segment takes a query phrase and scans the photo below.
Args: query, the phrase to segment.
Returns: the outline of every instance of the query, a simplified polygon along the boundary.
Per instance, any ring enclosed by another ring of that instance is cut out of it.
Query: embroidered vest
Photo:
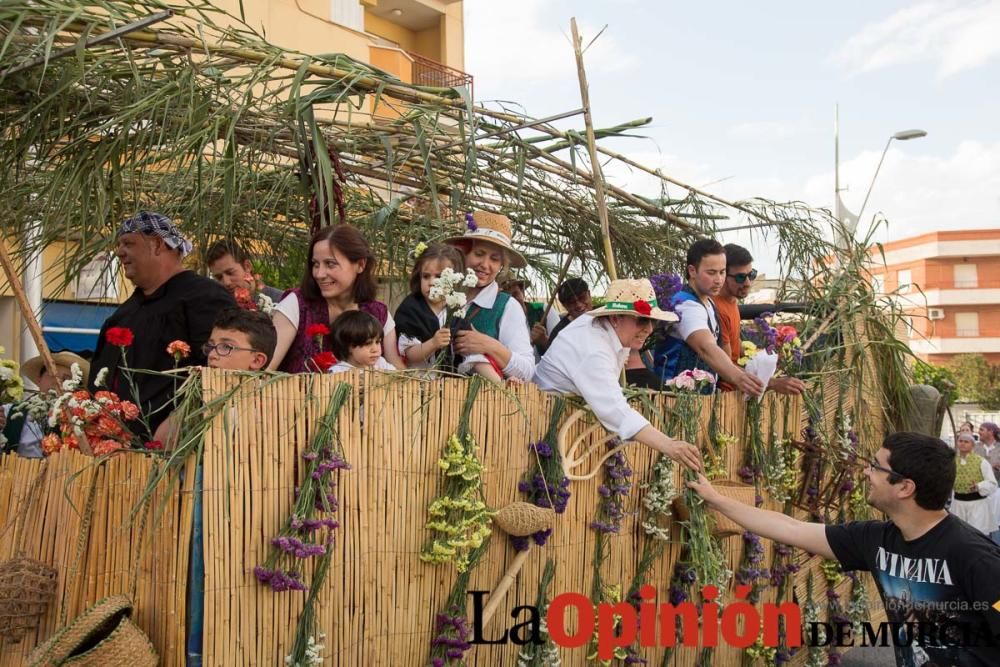
[[[654,348],[652,370],[661,382],[669,380],[685,370],[699,369],[715,374],[714,370],[682,339],[668,334],[665,330],[661,328],[660,332],[661,340]],[[689,285],[685,286],[675,294],[672,300],[673,305],[688,301],[696,301],[700,299]],[[714,303],[710,299],[706,308],[710,308],[715,317],[715,327],[711,331],[717,345],[722,346],[722,336],[718,313]],[[708,386],[702,390],[705,394],[714,392],[714,386]],[[711,318],[708,323],[711,327]]]
[[[499,339],[499,329],[500,321],[510,297],[509,293],[499,292],[495,300],[493,307],[488,309],[482,307],[478,304],[471,304],[466,320],[474,326],[476,330],[489,336],[495,339]]]
[[[984,479],[981,468],[981,464],[983,460],[979,455],[970,452],[965,459],[964,466],[960,460],[957,462],[955,484],[954,488],[956,493],[970,493],[971,484],[977,484],[985,480]]]
[[[280,371],[291,373],[314,372],[314,368],[308,368],[305,363],[321,350],[317,346],[314,337],[306,337],[305,332],[311,324],[321,324],[330,327],[329,312],[327,302],[322,299],[317,301],[307,300],[303,297],[300,288],[295,288],[286,292],[283,297],[291,293],[296,294],[299,307],[299,325],[291,346],[279,367]],[[388,312],[386,305],[378,301],[372,301],[357,305],[359,310],[369,313],[384,327],[387,320]],[[329,335],[324,337],[322,350],[332,350],[332,341]]]

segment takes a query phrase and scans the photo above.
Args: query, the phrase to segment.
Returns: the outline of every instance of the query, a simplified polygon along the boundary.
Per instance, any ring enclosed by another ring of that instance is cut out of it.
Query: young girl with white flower
[[[463,289],[455,289],[464,283],[464,257],[454,246],[439,244],[426,245],[421,242],[415,250],[416,260],[410,276],[411,294],[406,297],[395,313],[399,352],[409,369],[422,369],[437,368],[454,371],[453,360],[450,354],[451,334],[447,321],[449,311],[453,312],[465,305],[465,295]],[[501,378],[486,360],[478,361],[470,359],[471,370],[498,382]]]

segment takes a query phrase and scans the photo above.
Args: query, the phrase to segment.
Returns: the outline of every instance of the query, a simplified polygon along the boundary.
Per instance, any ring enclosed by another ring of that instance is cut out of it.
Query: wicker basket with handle
[[[60,629],[48,641],[36,648],[28,658],[28,667],[52,667],[61,666],[84,667],[155,667],[158,663],[158,654],[148,638],[131,620],[132,604],[128,597],[121,595],[114,595],[98,602],[68,625]]]
[[[38,491],[47,470],[47,463],[43,463],[13,518],[14,532],[14,557],[0,563],[0,639],[11,644],[20,642],[26,634],[37,628],[56,592],[57,570],[42,562],[26,556],[24,545],[24,526],[28,511]]]

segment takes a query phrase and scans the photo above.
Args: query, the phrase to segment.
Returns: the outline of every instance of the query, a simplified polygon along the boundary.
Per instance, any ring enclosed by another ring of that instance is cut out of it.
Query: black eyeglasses
[[[201,349],[206,358],[211,352],[215,351],[218,356],[223,357],[229,356],[234,351],[247,351],[256,352],[253,348],[238,347],[228,343],[221,343],[215,344],[209,343],[205,343]]]
[[[872,458],[867,461],[867,467],[876,471],[888,473],[888,480],[890,484],[894,484],[906,478],[899,473],[889,468],[881,466],[876,459]]]
[[[747,280],[752,281],[751,282],[755,280],[758,274],[757,270],[754,269],[747,273],[727,274],[727,275],[735,280],[739,284],[744,284]]]

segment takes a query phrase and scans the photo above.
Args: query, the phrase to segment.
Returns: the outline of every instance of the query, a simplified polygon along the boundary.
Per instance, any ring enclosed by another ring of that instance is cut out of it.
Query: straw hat
[[[504,215],[478,210],[466,215],[466,231],[462,235],[445,239],[445,243],[456,245],[474,241],[487,242],[502,248],[507,252],[512,268],[523,268],[527,266],[526,260],[512,245],[512,229],[510,220]]]
[[[674,313],[665,311],[659,308],[654,289],[648,279],[617,279],[611,283],[605,294],[605,303],[602,307],[589,311],[589,315],[596,317],[608,315],[628,315],[638,317],[645,317],[666,322],[679,322],[679,317]]]
[[[51,354],[56,366],[63,366],[70,369],[74,363],[78,364],[82,372],[82,376],[85,381],[89,378],[90,370],[90,362],[74,353],[67,351],[63,351]],[[37,356],[30,359],[22,364],[21,371],[23,376],[30,380],[36,385],[38,385],[44,366],[44,362],[41,356]]]

